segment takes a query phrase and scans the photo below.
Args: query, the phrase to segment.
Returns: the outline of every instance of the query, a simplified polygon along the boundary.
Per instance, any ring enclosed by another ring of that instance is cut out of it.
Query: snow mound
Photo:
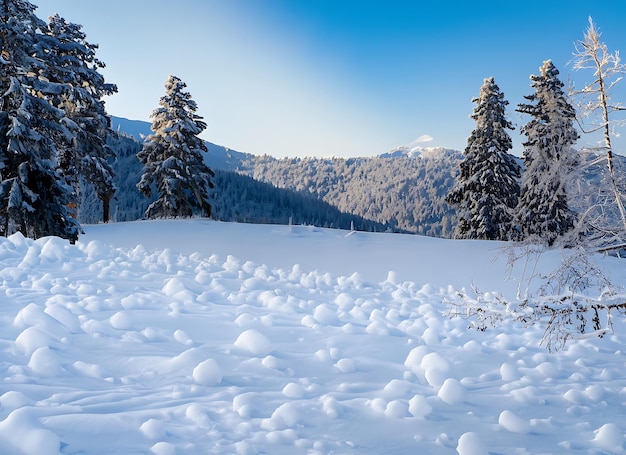
[[[461,435],[458,442],[457,448],[456,448],[458,455],[488,455],[486,448],[479,436],[473,432],[468,432]]]
[[[255,356],[263,356],[267,355],[272,351],[272,347],[271,343],[267,337],[254,329],[248,329],[239,335],[234,344],[239,349],[246,351]]]
[[[207,359],[196,366],[193,370],[192,375],[196,383],[205,386],[212,386],[219,385],[222,381],[222,373],[219,364],[213,359]]]
[[[523,434],[527,434],[530,430],[530,422],[524,420],[510,410],[505,410],[500,413],[498,421],[499,425],[509,432]]]
[[[593,440],[594,444],[600,448],[605,450],[614,451],[617,453],[624,453],[624,431],[616,424],[612,423],[608,423],[603,425],[595,431],[595,436]]]

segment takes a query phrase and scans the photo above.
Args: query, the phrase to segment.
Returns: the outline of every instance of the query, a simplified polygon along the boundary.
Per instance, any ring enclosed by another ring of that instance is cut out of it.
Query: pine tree
[[[63,111],[52,106],[48,99],[63,91],[65,86],[48,80],[45,76],[49,62],[40,58],[46,24],[35,15],[35,6],[28,1],[18,0],[3,0],[0,12],[0,37],[2,41],[2,49],[0,67],[0,93],[1,99],[0,122],[0,228],[3,236],[19,231],[29,237],[36,238],[49,235],[55,235],[75,241],[78,235],[79,224],[67,213],[70,191],[58,172],[56,142],[71,137]]]
[[[66,179],[74,189],[74,203],[80,209],[82,186],[89,185],[94,187],[97,197],[101,200],[103,209],[102,220],[108,223],[110,201],[115,192],[113,169],[111,165],[114,155],[106,143],[107,136],[114,134],[111,128],[111,120],[106,112],[102,97],[118,92],[114,84],[105,83],[104,77],[98,71],[106,66],[95,57],[98,46],[86,41],[86,36],[80,25],[69,23],[57,15],[50,18],[48,29],[49,45],[44,51],[43,57],[49,60],[55,59],[57,64],[49,67],[51,74],[46,75],[50,79],[66,85],[68,88],[53,98],[53,104],[63,110],[71,121],[73,137],[71,141],[60,144],[60,165]]]
[[[520,168],[513,156],[508,153],[512,146],[512,142],[507,130],[514,130],[513,125],[505,118],[505,109],[508,104],[493,77],[485,79],[480,91],[479,97],[471,100],[477,104],[471,116],[477,123],[468,140],[464,158],[460,165],[459,174],[455,185],[446,197],[447,202],[458,207],[458,224],[455,230],[455,238],[461,238],[500,240],[509,239],[513,234],[514,209],[517,203],[520,190],[519,186]]]
[[[157,199],[147,209],[145,215],[148,218],[190,217],[197,214],[211,217],[210,190],[213,186],[211,179],[215,173],[205,164],[202,153],[208,151],[206,144],[197,136],[207,127],[200,116],[196,114],[197,106],[190,93],[185,91],[186,84],[177,77],[169,76],[165,84],[166,94],[160,100],[160,106],[151,114],[153,134],[148,137],[141,152],[136,156],[144,166],[144,172],[137,187],[147,197],[151,197],[156,188]]]
[[[537,240],[550,246],[561,236],[574,227],[575,215],[568,206],[566,186],[568,178],[576,167],[577,160],[572,148],[579,136],[574,126],[575,110],[568,102],[562,89],[564,85],[558,78],[559,72],[550,60],[546,60],[540,70],[540,74],[529,77],[535,93],[525,97],[529,101],[519,105],[517,110],[533,117],[521,130],[526,137],[524,145],[524,161],[526,169],[522,178],[522,186],[518,209],[518,219],[523,235],[532,240]]]

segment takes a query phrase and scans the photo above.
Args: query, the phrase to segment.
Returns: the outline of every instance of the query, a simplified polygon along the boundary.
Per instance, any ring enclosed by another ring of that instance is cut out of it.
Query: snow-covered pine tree
[[[85,185],[93,186],[96,194],[102,203],[102,220],[108,223],[110,201],[115,192],[113,180],[114,172],[111,163],[115,157],[106,142],[107,136],[115,134],[111,129],[111,120],[106,112],[102,97],[117,92],[117,87],[113,84],[106,83],[99,71],[106,65],[95,57],[98,46],[86,41],[86,36],[80,25],[69,23],[56,14],[49,18],[47,48],[43,49],[43,58],[57,61],[57,64],[49,67],[50,73],[46,77],[66,85],[68,88],[53,98],[55,106],[59,107],[74,124],[72,141],[59,144],[60,154],[60,165],[66,179],[74,189],[74,203],[80,212],[82,189]]]
[[[143,148],[136,156],[144,166],[143,174],[137,188],[147,197],[151,197],[156,188],[157,199],[146,209],[145,218],[155,218],[191,217],[198,214],[211,217],[210,190],[213,186],[211,179],[215,174],[205,163],[202,153],[208,151],[206,144],[197,136],[206,128],[206,124],[197,113],[197,104],[186,90],[186,85],[182,80],[174,76],[169,76],[165,84],[166,94],[160,100],[160,107],[153,111],[151,117],[153,121],[151,128],[154,133],[147,138]]]
[[[18,231],[29,237],[37,238],[49,235],[55,235],[74,241],[78,237],[79,225],[68,213],[67,207],[71,190],[63,181],[58,171],[57,151],[54,143],[61,138],[71,137],[63,111],[52,106],[47,99],[65,90],[63,85],[49,81],[44,75],[49,62],[39,58],[43,43],[42,37],[47,25],[34,14],[36,6],[25,0],[3,0],[0,11],[0,37],[2,41],[0,65],[0,230],[5,236]]]
[[[524,144],[524,161],[526,169],[522,177],[522,187],[518,207],[518,220],[523,236],[533,241],[553,245],[557,238],[574,228],[575,215],[568,206],[566,186],[568,181],[575,169],[578,160],[572,148],[579,136],[574,126],[575,110],[568,102],[562,89],[564,85],[558,77],[559,72],[550,59],[543,63],[539,75],[531,75],[531,86],[536,92],[526,97],[528,103],[519,104],[517,111],[533,117],[521,130],[526,137]]]
[[[460,168],[456,183],[446,197],[446,201],[458,208],[458,224],[455,230],[455,238],[463,238],[498,240],[510,239],[514,232],[513,228],[514,210],[518,201],[519,191],[520,166],[512,155],[508,153],[512,146],[512,141],[507,131],[515,128],[506,118],[505,109],[508,104],[493,77],[485,78],[478,97],[471,100],[477,104],[471,116],[477,123],[468,140],[464,158],[460,164]]]

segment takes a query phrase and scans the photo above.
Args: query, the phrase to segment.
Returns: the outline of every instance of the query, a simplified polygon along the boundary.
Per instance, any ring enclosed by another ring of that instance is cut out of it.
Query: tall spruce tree
[[[211,179],[215,174],[205,163],[202,153],[208,151],[206,144],[197,136],[207,127],[200,116],[196,114],[197,106],[189,92],[185,91],[186,85],[182,80],[174,76],[169,76],[165,84],[166,94],[160,100],[160,106],[151,114],[153,134],[148,137],[142,150],[137,155],[139,160],[144,166],[143,174],[137,188],[147,197],[151,197],[156,188],[157,199],[150,204],[144,215],[148,218],[163,218],[186,217],[197,215],[211,216],[210,191],[213,186]]]
[[[468,140],[464,158],[460,165],[459,174],[455,185],[447,196],[446,201],[458,208],[458,224],[455,230],[455,238],[501,240],[509,239],[513,233],[514,209],[517,205],[520,189],[519,185],[520,167],[513,156],[508,153],[512,146],[512,141],[507,131],[515,128],[506,118],[505,109],[508,104],[493,77],[485,79],[480,91],[479,97],[471,100],[477,104],[471,116],[477,123]]]
[[[519,105],[517,111],[533,117],[521,130],[526,137],[524,145],[524,161],[526,169],[523,175],[521,194],[518,206],[518,220],[524,237],[552,246],[557,238],[574,228],[575,215],[568,206],[566,186],[577,164],[577,159],[572,147],[579,136],[574,126],[575,110],[568,102],[562,89],[564,85],[558,78],[559,72],[550,59],[543,63],[539,75],[531,75],[531,87],[535,90],[534,94],[524,97],[529,101]]]
[[[46,24],[35,15],[36,6],[25,0],[3,0],[0,11],[0,38],[2,42],[0,70],[0,229],[5,236],[20,230],[27,237],[37,238],[49,235],[55,235],[75,241],[78,235],[79,226],[67,211],[71,190],[63,181],[58,171],[58,153],[54,143],[71,137],[64,112],[51,104],[48,100],[64,90],[64,85],[48,80],[45,76],[50,62],[40,58]]]
[[[89,43],[80,25],[69,23],[59,16],[50,16],[48,28],[49,46],[44,49],[44,58],[59,62],[50,67],[49,79],[65,84],[67,88],[52,99],[54,105],[63,110],[72,122],[72,140],[59,144],[60,152],[59,160],[63,174],[74,190],[74,203],[80,211],[82,188],[86,185],[91,185],[102,204],[102,221],[109,222],[109,202],[115,193],[114,182],[114,172],[111,163],[116,157],[106,144],[107,136],[115,134],[111,129],[111,121],[101,97],[117,93],[117,87],[113,84],[106,83],[99,70],[106,66],[96,58],[97,45]]]

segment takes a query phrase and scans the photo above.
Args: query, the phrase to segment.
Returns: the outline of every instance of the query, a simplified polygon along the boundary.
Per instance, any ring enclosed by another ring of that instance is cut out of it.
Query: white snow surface
[[[453,241],[407,235],[363,233],[301,227],[232,224],[203,220],[181,221],[150,221],[89,226],[75,246],[54,237],[32,241],[17,234],[0,241],[0,452],[4,454],[53,455],[62,454],[580,454],[625,454],[626,388],[625,322],[616,316],[615,332],[604,337],[575,340],[563,350],[552,354],[540,345],[543,329],[509,322],[485,332],[468,330],[466,319],[446,317],[445,297],[474,284],[484,290],[514,294],[516,282],[507,276],[499,242]],[[624,282],[624,263],[616,258],[598,259],[616,281]],[[538,266],[550,267],[557,251]]]

